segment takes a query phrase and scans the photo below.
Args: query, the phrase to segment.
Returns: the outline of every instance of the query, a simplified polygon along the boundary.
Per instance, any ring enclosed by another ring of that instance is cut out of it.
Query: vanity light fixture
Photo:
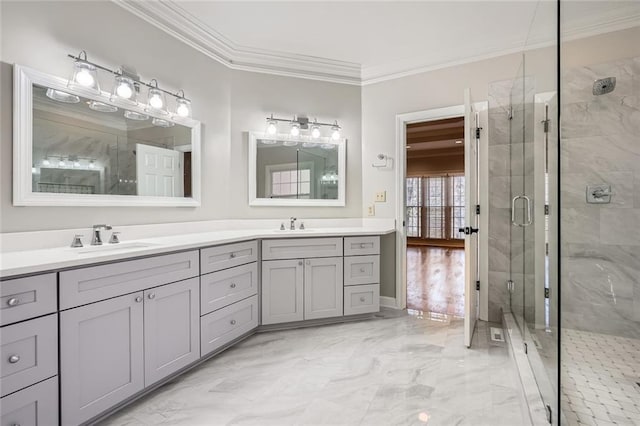
[[[48,88],[46,92],[46,96],[51,99],[61,102],[68,103],[80,103],[80,100],[79,96],[75,95],[62,91],[50,88]]]
[[[310,123],[309,118],[301,116],[294,116],[292,120],[289,119],[275,118],[272,113],[267,119],[267,127],[265,133],[268,136],[276,136],[279,122],[285,122],[289,124],[289,133],[291,137],[300,137],[304,130],[306,137],[313,140],[319,140],[322,136],[322,129],[327,126],[330,129],[329,138],[337,142],[341,137],[341,128],[338,124],[337,120],[332,123],[327,123],[319,122],[316,120]]]
[[[174,115],[181,118],[190,118],[192,114],[191,101],[186,98],[182,89],[175,93],[170,92],[159,87],[157,80],[153,79],[148,83],[142,81],[135,71],[123,66],[116,70],[88,61],[86,53],[83,49],[77,56],[71,54],[66,55],[74,60],[74,73],[68,83],[68,87],[80,87],[85,90],[89,89],[99,94],[101,93],[98,82],[98,69],[114,75],[114,84],[110,99],[114,101],[125,101],[137,105],[136,99],[140,86],[148,86],[148,93],[146,111],[158,114],[169,115],[166,94],[176,99]],[[48,91],[47,97],[65,102],[76,103],[80,100],[66,100],[53,98]],[[139,116],[145,116],[144,120],[149,118],[140,113]],[[136,118],[126,117],[133,119],[142,120],[142,118]],[[76,95],[65,94],[71,97]]]
[[[97,67],[92,63],[88,62],[86,51],[82,50],[75,59],[72,76],[68,82],[67,87],[74,88],[81,88],[87,90],[87,89],[98,94],[101,93],[98,80]]]

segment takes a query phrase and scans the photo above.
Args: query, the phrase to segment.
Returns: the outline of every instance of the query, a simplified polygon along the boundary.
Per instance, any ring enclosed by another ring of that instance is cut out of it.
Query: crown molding
[[[364,86],[484,60],[515,53],[557,45],[555,31],[550,39],[543,37],[527,40],[513,40],[506,45],[494,46],[477,55],[469,55],[448,61],[432,64],[425,63],[425,58],[417,58],[402,62],[364,67],[357,63],[335,60],[307,55],[286,53],[273,50],[261,49],[238,45],[185,10],[174,0],[141,1],[135,0],[111,0],[112,2],[218,62],[232,69],[337,83]],[[598,16],[597,21],[584,19],[562,33],[562,41],[568,41],[626,29],[640,25],[640,13],[629,14],[627,10],[619,10],[613,9],[610,13]]]
[[[293,54],[238,45],[181,8],[176,2],[164,0],[155,1],[111,0],[116,4],[128,11],[231,69],[256,72],[346,84],[361,85],[361,64],[298,54]]]

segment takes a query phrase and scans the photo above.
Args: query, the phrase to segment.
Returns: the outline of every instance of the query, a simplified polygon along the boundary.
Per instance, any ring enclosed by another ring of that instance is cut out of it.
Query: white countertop
[[[87,244],[82,248],[59,247],[42,249],[4,252],[0,256],[0,277],[4,278],[12,276],[29,274],[130,258],[135,257],[152,255],[175,251],[205,247],[255,239],[321,237],[339,236],[382,235],[395,232],[395,228],[388,226],[364,226],[358,227],[322,228],[313,228],[305,230],[287,231],[264,229],[233,230],[191,233],[180,235],[164,236],[126,241],[122,241],[121,246],[105,244],[99,248]]]

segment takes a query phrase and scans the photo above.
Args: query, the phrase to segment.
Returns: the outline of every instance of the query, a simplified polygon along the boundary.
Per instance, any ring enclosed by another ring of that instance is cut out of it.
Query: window
[[[464,233],[457,232],[459,228],[464,227],[465,215],[465,185],[464,174],[451,175],[408,177],[406,181],[407,233],[408,238],[418,238],[428,240],[439,240],[464,239]]]
[[[299,198],[306,199],[310,198],[311,192],[311,169],[287,169],[285,170],[274,170],[270,171],[271,191],[271,198]]]

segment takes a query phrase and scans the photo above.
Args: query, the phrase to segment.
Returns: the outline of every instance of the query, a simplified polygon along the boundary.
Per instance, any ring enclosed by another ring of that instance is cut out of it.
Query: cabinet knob
[[[360,246],[360,248],[365,248],[365,243],[361,243]]]
[[[20,356],[13,354],[15,355],[11,355],[8,359],[9,363],[14,364],[20,361]]]
[[[149,295],[148,293],[148,298],[150,299],[154,299],[155,297],[155,293],[150,293]]]
[[[236,284],[232,282],[230,285],[230,288],[236,288]]]
[[[15,298],[9,298],[7,302],[8,306],[15,306],[19,304],[20,303],[19,299]]]
[[[364,273],[365,272],[365,268],[363,267],[361,267],[360,270],[360,272]]]
[[[299,266],[302,266],[303,265],[303,261],[300,260],[298,263]]]
[[[232,319],[230,322],[231,325],[235,325],[236,324],[236,320]]]
[[[141,296],[137,296],[134,300],[136,300],[134,301],[138,303],[142,302],[143,298]]]
[[[360,302],[365,302],[365,297],[360,297]]]
[[[236,254],[234,253],[230,253],[230,258],[232,259],[236,257]]]

